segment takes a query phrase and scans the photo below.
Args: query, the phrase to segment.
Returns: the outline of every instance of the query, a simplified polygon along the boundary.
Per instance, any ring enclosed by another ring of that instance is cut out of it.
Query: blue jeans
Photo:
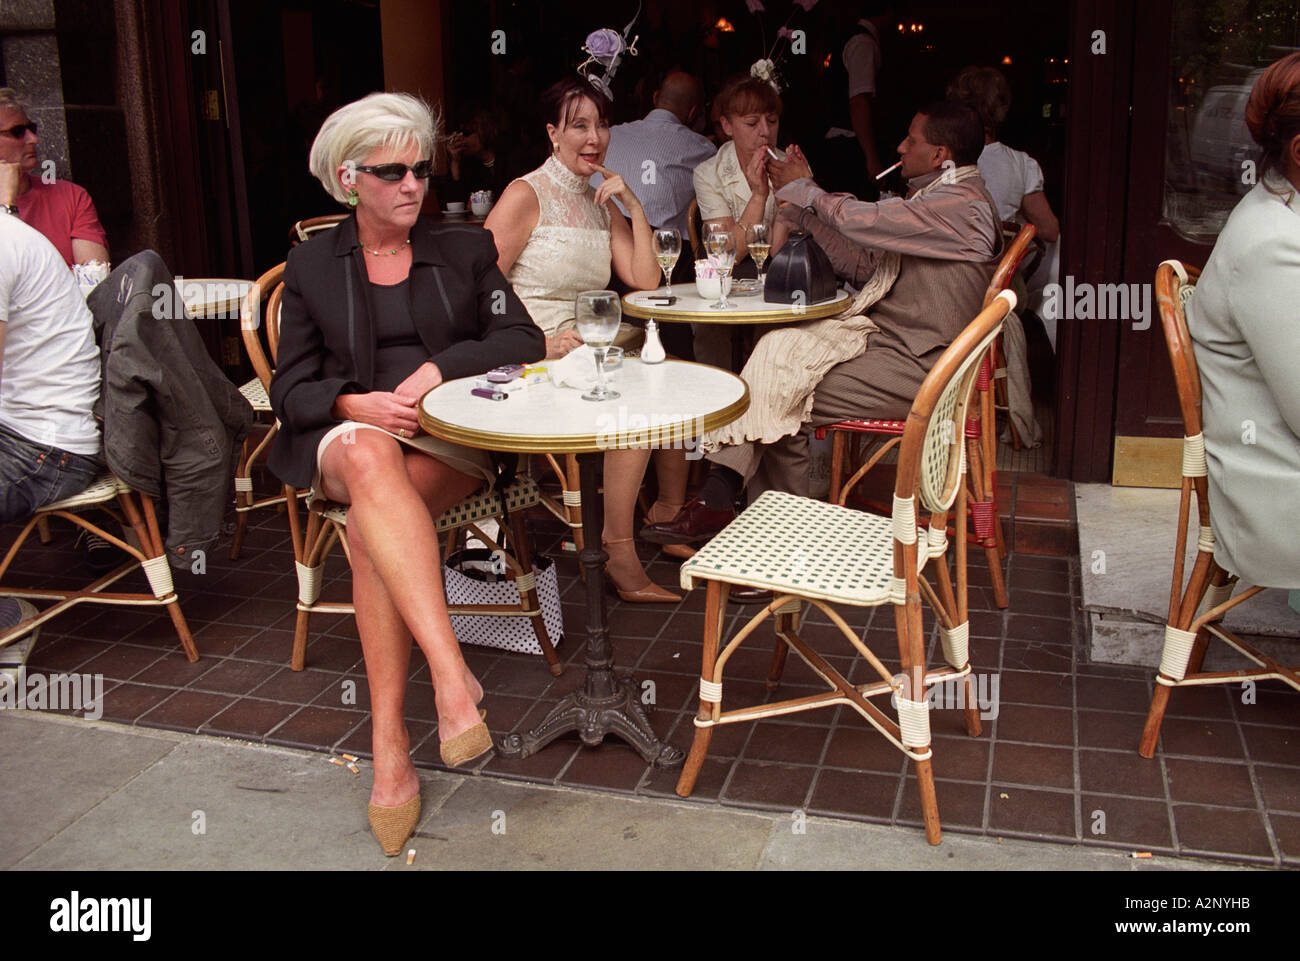
[[[71,453],[55,447],[34,443],[0,425],[0,524],[32,515],[38,508],[79,493],[86,488],[103,468],[98,458]]]

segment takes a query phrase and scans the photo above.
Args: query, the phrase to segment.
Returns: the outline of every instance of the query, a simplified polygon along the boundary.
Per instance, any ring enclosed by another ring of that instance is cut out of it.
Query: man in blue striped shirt
[[[639,199],[652,228],[677,228],[687,240],[687,211],[695,193],[692,173],[696,166],[716,153],[715,145],[689,127],[701,108],[702,92],[698,79],[684,72],[674,70],[665,77],[653,99],[654,107],[643,119],[612,127],[604,165],[622,177]],[[596,173],[590,181],[597,187],[604,177]]]

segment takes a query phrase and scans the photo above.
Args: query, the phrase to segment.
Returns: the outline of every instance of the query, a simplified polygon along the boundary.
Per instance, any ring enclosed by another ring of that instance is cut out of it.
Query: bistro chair
[[[946,564],[947,518],[954,505],[960,519],[966,507],[965,446],[959,426],[966,418],[978,372],[1016,297],[1009,291],[999,294],[949,346],[921,385],[903,431],[891,519],[781,492],[768,491],[681,566],[681,584],[690,590],[698,580],[707,583],[700,699],[693,744],[676,788],[681,797],[691,793],[707,752],[714,726],[845,704],[853,708],[915,764],[927,840],[937,845],[941,836],[931,763],[928,689],[938,683],[963,685],[966,727],[971,737],[981,734],[968,651],[967,586],[965,576],[966,524],[956,524],[956,589]],[[777,642],[767,687],[774,691],[791,648],[831,689],[824,693],[723,711],[723,669],[731,656],[765,619],[774,616]],[[853,685],[805,642],[799,632],[803,605],[817,606],[881,678],[862,685]],[[863,607],[893,604],[902,672],[893,676],[830,604]],[[774,599],[720,647],[730,585],[742,585],[773,591]],[[927,672],[921,601],[923,595],[937,616],[946,666]],[[893,695],[897,721],[871,702],[870,698]],[[918,502],[929,523],[918,529]]]
[[[100,537],[130,555],[130,559],[81,590],[0,586],[0,595],[35,600],[47,600],[55,602],[35,617],[0,635],[0,648],[7,646],[74,605],[84,602],[135,607],[144,606],[163,606],[170,616],[188,661],[197,662],[199,656],[179,602],[152,498],[128,485],[110,472],[101,473],[83,492],[40,508],[26,523],[0,563],[0,584],[8,572],[13,561],[32,531],[52,517],[61,518],[92,534]],[[121,526],[130,525],[140,546],[127,543],[109,530],[113,525],[94,520],[84,510],[96,506]],[[143,570],[149,586],[149,592],[115,592],[107,589],[136,569]]]
[[[315,234],[332,228],[347,218],[350,215],[341,213],[305,218],[295,223],[291,228],[289,234],[290,247],[299,245],[309,239]]]
[[[258,498],[254,494],[252,476],[254,466],[269,448],[278,432],[279,424],[273,417],[268,392],[271,368],[262,344],[262,316],[274,314],[277,318],[276,329],[278,334],[278,315],[282,291],[283,263],[262,275],[254,284],[241,305],[240,315],[242,341],[256,376],[239,389],[262,420],[269,421],[269,427],[254,447],[250,438],[244,439],[234,477],[235,492],[236,527],[230,551],[230,560],[237,560],[241,551],[250,511],[278,506],[286,502],[283,491],[276,495]]]
[[[1297,668],[1284,666],[1221,626],[1224,613],[1264,590],[1265,586],[1257,584],[1232,597],[1239,578],[1220,567],[1214,560],[1215,541],[1211,525],[1206,458],[1201,419],[1201,388],[1199,374],[1184,313],[1201,271],[1171,259],[1158,266],[1155,287],[1157,303],[1173,371],[1184,428],[1182,479],[1168,618],[1165,627],[1165,641],[1153,695],[1138,751],[1146,759],[1153,756],[1172,688],[1219,684],[1239,686],[1246,681],[1277,679],[1300,691]],[[1210,637],[1219,638],[1259,667],[1226,672],[1202,672],[1203,661]],[[1183,584],[1189,518],[1194,497],[1198,527],[1196,557],[1187,582]]]
[[[540,466],[548,467],[558,480],[560,489],[558,499],[552,494],[539,489],[540,505],[570,529],[575,551],[581,552],[584,546],[579,469],[576,455],[565,455],[563,465],[553,453],[538,454],[531,462],[534,471]]]
[[[483,615],[529,618],[552,675],[562,674],[562,665],[546,630],[531,559],[532,549],[525,525],[525,511],[541,502],[537,485],[530,477],[519,475],[501,491],[482,490],[454,505],[435,520],[436,533],[448,535],[449,550],[457,531],[467,530],[487,545],[494,539],[478,525],[489,520],[501,521],[502,534],[510,533],[499,553],[521,598],[517,605],[476,604],[448,605],[449,615]],[[326,558],[337,543],[351,561],[346,532],[347,506],[322,500],[308,507],[305,527],[298,511],[298,500],[307,494],[285,484],[282,502],[286,503],[299,592],[291,665],[294,671],[304,670],[310,617],[313,612],[355,614],[351,602],[327,602],[320,599]],[[284,263],[263,274],[245,299],[244,316],[257,309],[264,295],[268,303],[262,319],[270,352],[269,360],[261,350],[256,325],[243,324],[244,341],[268,395],[279,338],[280,308]]]
[[[977,544],[986,550],[995,602],[1000,609],[1009,605],[1001,565],[1005,552],[1005,543],[997,505],[996,446],[996,414],[992,389],[996,376],[990,359],[997,348],[996,340],[993,349],[981,362],[975,386],[979,402],[970,407],[963,428],[968,446],[970,514]],[[906,421],[881,419],[844,420],[815,430],[815,437],[822,440],[829,431],[832,437],[829,502],[844,505],[851,491],[886,454],[901,443]],[[984,303],[986,307],[1004,290],[1009,287],[1036,233],[1034,225],[1025,225],[1006,247],[985,294]],[[863,434],[881,440],[869,458],[862,463],[857,441]],[[841,481],[850,463],[861,463],[846,481]]]

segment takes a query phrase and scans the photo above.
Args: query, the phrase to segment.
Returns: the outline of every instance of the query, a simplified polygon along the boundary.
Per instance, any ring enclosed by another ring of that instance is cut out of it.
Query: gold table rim
[[[797,323],[804,320],[821,319],[839,312],[852,303],[852,296],[841,288],[837,292],[837,297],[824,303],[812,305],[797,313],[787,307],[758,310],[740,310],[710,313],[700,310],[683,310],[672,307],[662,307],[631,303],[631,297],[655,293],[655,291],[634,291],[624,295],[622,301],[624,314],[637,319],[652,319],[673,322],[695,322],[722,325],[746,323],[761,324]]]

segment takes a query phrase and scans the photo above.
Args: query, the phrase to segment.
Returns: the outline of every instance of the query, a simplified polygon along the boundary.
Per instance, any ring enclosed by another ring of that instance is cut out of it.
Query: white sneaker
[[[0,690],[17,683],[18,673],[26,663],[39,634],[39,627],[0,647]],[[38,611],[33,605],[22,599],[10,597],[0,597],[0,634],[37,615]]]

